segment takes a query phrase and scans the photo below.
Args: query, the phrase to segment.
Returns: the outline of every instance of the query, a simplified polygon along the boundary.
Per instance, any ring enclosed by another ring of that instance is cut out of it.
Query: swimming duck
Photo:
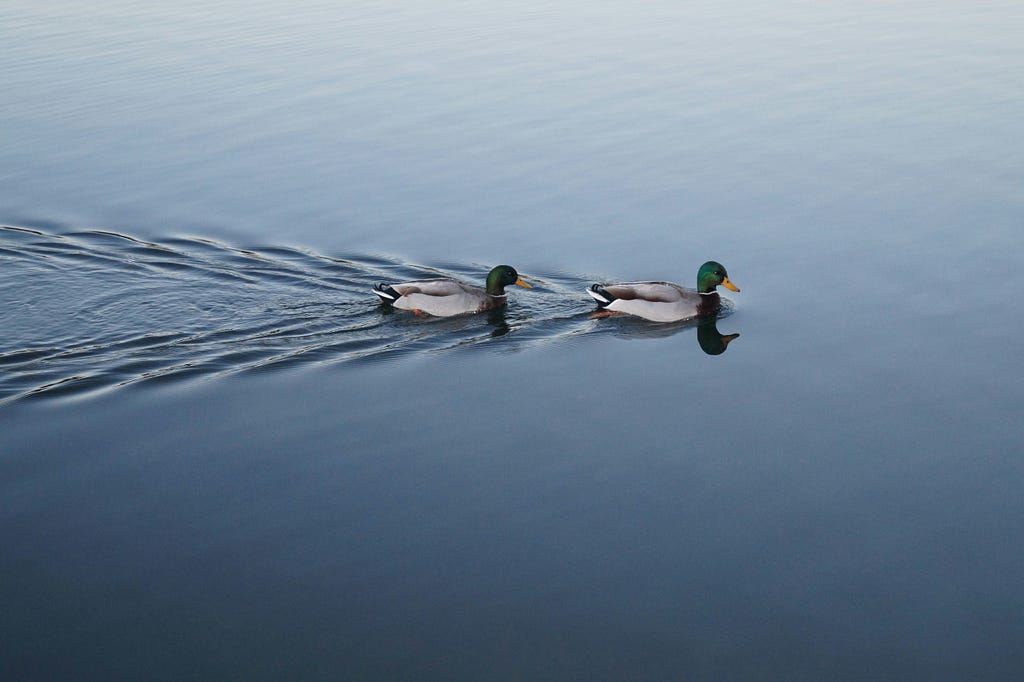
[[[487,276],[485,289],[465,284],[450,278],[435,278],[396,284],[380,283],[374,287],[374,293],[381,298],[382,303],[389,304],[399,309],[410,310],[417,314],[427,314],[437,316],[448,316],[492,310],[505,307],[507,298],[504,287],[513,284],[528,288],[533,288],[520,277],[515,269],[507,265],[499,265],[492,269]]]
[[[701,266],[697,275],[697,291],[687,289],[671,282],[631,282],[615,284],[593,284],[586,292],[598,302],[603,314],[624,313],[659,322],[669,322],[716,314],[720,308],[720,298],[715,288],[720,285],[738,293],[740,289],[730,281],[724,267],[715,261],[708,261]]]

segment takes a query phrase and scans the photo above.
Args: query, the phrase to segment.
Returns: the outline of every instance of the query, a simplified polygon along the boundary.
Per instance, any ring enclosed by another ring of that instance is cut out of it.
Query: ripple
[[[124,386],[211,378],[246,372],[261,373],[310,364],[362,363],[485,348],[513,351],[598,334],[637,339],[662,337],[699,326],[692,322],[666,326],[629,318],[591,319],[594,307],[583,291],[597,277],[559,272],[522,272],[534,289],[511,292],[509,308],[487,314],[449,318],[421,318],[379,306],[370,289],[378,282],[442,276],[482,283],[492,265],[454,262],[416,264],[379,254],[318,254],[290,246],[273,245],[233,246],[198,236],[172,237],[157,243],[101,229],[60,233],[0,225],[0,321],[6,332],[0,343],[0,405],[21,399],[81,395]],[[702,328],[701,345],[722,335]]]

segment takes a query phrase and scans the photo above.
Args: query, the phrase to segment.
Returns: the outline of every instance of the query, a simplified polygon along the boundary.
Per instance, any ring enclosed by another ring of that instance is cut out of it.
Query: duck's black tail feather
[[[595,283],[588,289],[588,293],[596,300],[600,308],[604,308],[616,300],[616,297],[608,292],[602,285]]]
[[[382,302],[390,303],[398,299],[402,295],[393,288],[393,287],[385,283],[379,283],[374,286],[374,293],[378,295],[381,298]]]

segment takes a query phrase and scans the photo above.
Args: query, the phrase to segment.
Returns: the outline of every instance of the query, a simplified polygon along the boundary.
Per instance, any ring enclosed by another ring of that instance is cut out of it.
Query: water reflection
[[[505,309],[497,309],[487,312],[487,322],[492,328],[490,335],[494,339],[508,334],[512,328],[509,324],[506,317]]]
[[[730,342],[739,337],[739,333],[732,333],[724,335],[720,333],[717,327],[717,318],[712,318],[699,324],[697,330],[697,337],[699,345],[704,352],[709,355],[718,355],[725,352]]]
[[[702,351],[709,355],[719,355],[725,352],[732,341],[739,337],[739,333],[722,334],[717,327],[718,320],[728,316],[734,310],[729,300],[723,299],[722,311],[718,315],[667,323],[650,322],[637,317],[624,315],[602,316],[595,319],[599,325],[609,325],[616,337],[631,339],[649,339],[670,337],[683,331],[696,328],[696,333],[698,344]]]

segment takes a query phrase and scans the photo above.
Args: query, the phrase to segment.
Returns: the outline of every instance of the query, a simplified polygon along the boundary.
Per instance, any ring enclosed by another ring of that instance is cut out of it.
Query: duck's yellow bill
[[[526,282],[525,282],[521,277],[516,280],[515,284],[522,287],[527,288],[532,288],[532,286]]]
[[[739,337],[739,333],[735,333],[731,334],[722,336],[722,340],[723,346],[727,347],[730,342]]]
[[[724,277],[722,282],[722,286],[724,286],[728,289],[735,292],[739,292],[741,290],[737,286],[730,281],[728,277]]]

